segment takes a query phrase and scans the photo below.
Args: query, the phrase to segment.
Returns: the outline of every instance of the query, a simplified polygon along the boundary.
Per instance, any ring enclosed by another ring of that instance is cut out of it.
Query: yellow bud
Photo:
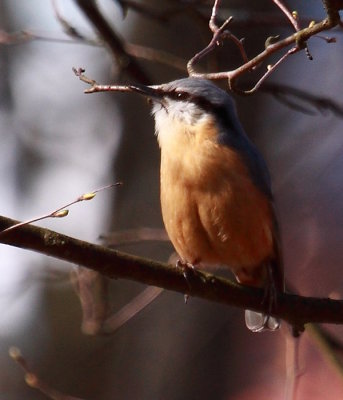
[[[83,200],[89,200],[93,199],[96,195],[96,193],[92,192],[88,193],[86,193],[81,196],[80,199]]]
[[[65,217],[69,214],[69,210],[65,209],[66,210],[61,210],[56,212],[51,215],[53,217],[57,218],[61,218]]]
[[[15,360],[21,357],[21,354],[20,349],[14,346],[13,346],[9,348],[9,356],[13,359]]]
[[[27,373],[25,376],[25,381],[28,386],[35,388],[38,386],[38,381],[37,377],[33,374],[31,373]]]
[[[274,65],[270,64],[268,65],[267,66],[267,70],[269,71],[274,67],[272,66]]]
[[[293,12],[292,10],[292,15],[294,19],[298,19],[298,15],[299,16],[297,11],[295,9]]]
[[[309,24],[309,28],[312,28],[316,23],[316,22],[312,20]]]

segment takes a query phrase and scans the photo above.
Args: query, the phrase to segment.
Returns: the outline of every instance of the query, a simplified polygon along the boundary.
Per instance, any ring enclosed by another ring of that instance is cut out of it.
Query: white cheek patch
[[[209,114],[193,103],[188,101],[178,101],[166,98],[165,97],[162,104],[158,102],[153,102],[152,113],[155,117],[156,123],[156,130],[158,131],[162,121],[162,119],[169,119],[168,123],[173,123],[173,120],[177,120],[177,122],[181,122],[186,125],[194,125],[200,123],[209,117]]]

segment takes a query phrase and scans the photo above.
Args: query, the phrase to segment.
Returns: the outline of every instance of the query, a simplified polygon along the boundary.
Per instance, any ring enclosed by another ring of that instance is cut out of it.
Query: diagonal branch
[[[52,387],[44,381],[35,373],[32,370],[29,366],[28,363],[21,353],[20,349],[16,347],[11,347],[9,350],[9,354],[12,359],[21,367],[24,372],[25,376],[25,380],[28,386],[38,390],[49,398],[53,400],[83,400],[83,399],[66,394],[59,391]]]
[[[97,31],[104,42],[109,48],[112,54],[116,59],[122,71],[127,72],[134,79],[141,83],[147,84],[151,81],[148,75],[138,63],[135,58],[130,56],[125,50],[125,47],[123,41],[112,27],[103,16],[99,10],[95,1],[96,0],[75,0],[76,3]]]
[[[263,290],[240,285],[223,278],[200,272],[189,275],[189,279],[186,281],[181,270],[163,263],[131,255],[86,242],[46,229],[30,225],[26,225],[8,232],[1,237],[0,242],[6,244],[34,251],[92,269],[112,279],[127,279],[163,288],[196,297],[241,308],[246,308],[258,311],[266,311],[263,302]],[[298,329],[302,329],[303,325],[309,322],[343,324],[343,301],[299,296],[290,294],[279,294],[272,314],[285,320]],[[18,222],[8,218],[0,217],[0,231]]]
[[[213,51],[217,44],[219,39],[223,36],[224,29],[231,20],[229,17],[219,28],[215,23],[215,20],[220,0],[215,0],[209,24],[210,28],[213,34],[211,41],[206,47],[195,55],[188,63],[187,68],[190,76],[212,80],[219,79],[227,79],[231,90],[239,92],[241,94],[251,94],[255,92],[266,78],[276,69],[275,67],[279,65],[290,55],[305,49],[310,59],[312,59],[307,49],[307,40],[321,32],[331,29],[340,24],[340,20],[339,9],[343,9],[343,0],[322,0],[328,17],[317,23],[312,23],[306,28],[300,30],[300,27],[295,19],[281,1],[277,0],[273,0],[291,21],[297,32],[277,42],[268,44],[264,50],[252,59],[235,69],[228,71],[209,73],[196,72],[193,65],[201,60],[204,56]],[[265,72],[262,77],[251,90],[241,91],[236,88],[236,80],[241,76],[249,71],[251,71],[277,52],[290,46],[294,46],[284,54],[275,65]],[[334,42],[334,40],[328,40],[328,42]]]
[[[296,32],[300,30],[300,27],[297,19],[288,9],[283,3],[282,1],[278,0],[273,0],[273,1],[282,11],[287,17],[293,26]]]

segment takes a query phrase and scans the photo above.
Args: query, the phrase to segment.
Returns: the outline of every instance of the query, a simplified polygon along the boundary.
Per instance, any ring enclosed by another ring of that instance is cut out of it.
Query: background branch
[[[135,80],[145,84],[149,84],[150,80],[148,75],[138,63],[135,58],[130,56],[126,51],[122,40],[100,12],[94,0],[75,0],[76,3],[97,31],[104,42],[107,46],[119,65],[121,71],[128,73]]]
[[[16,347],[11,347],[9,350],[9,354],[12,359],[21,367],[24,372],[25,376],[25,381],[27,385],[39,391],[45,395],[49,398],[53,400],[83,400],[83,399],[66,394],[59,391],[52,387],[43,380],[29,367],[28,363],[21,353],[20,349]]]

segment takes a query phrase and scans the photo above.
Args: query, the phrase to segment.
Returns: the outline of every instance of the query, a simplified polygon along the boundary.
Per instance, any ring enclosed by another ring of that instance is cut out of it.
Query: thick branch
[[[170,290],[209,300],[242,308],[247,308],[259,311],[267,311],[262,304],[263,296],[263,290],[243,286],[222,278],[203,273],[193,273],[186,282],[181,270],[165,264],[120,252],[69,237],[50,230],[30,225],[26,225],[0,235],[0,242],[25,249],[31,250],[89,268],[99,272],[108,277],[114,279],[122,278],[164,288]],[[300,327],[309,322],[343,324],[343,301],[305,297],[288,294],[279,294],[273,314],[280,317],[295,326]],[[18,222],[4,217],[0,217],[0,231]]]

